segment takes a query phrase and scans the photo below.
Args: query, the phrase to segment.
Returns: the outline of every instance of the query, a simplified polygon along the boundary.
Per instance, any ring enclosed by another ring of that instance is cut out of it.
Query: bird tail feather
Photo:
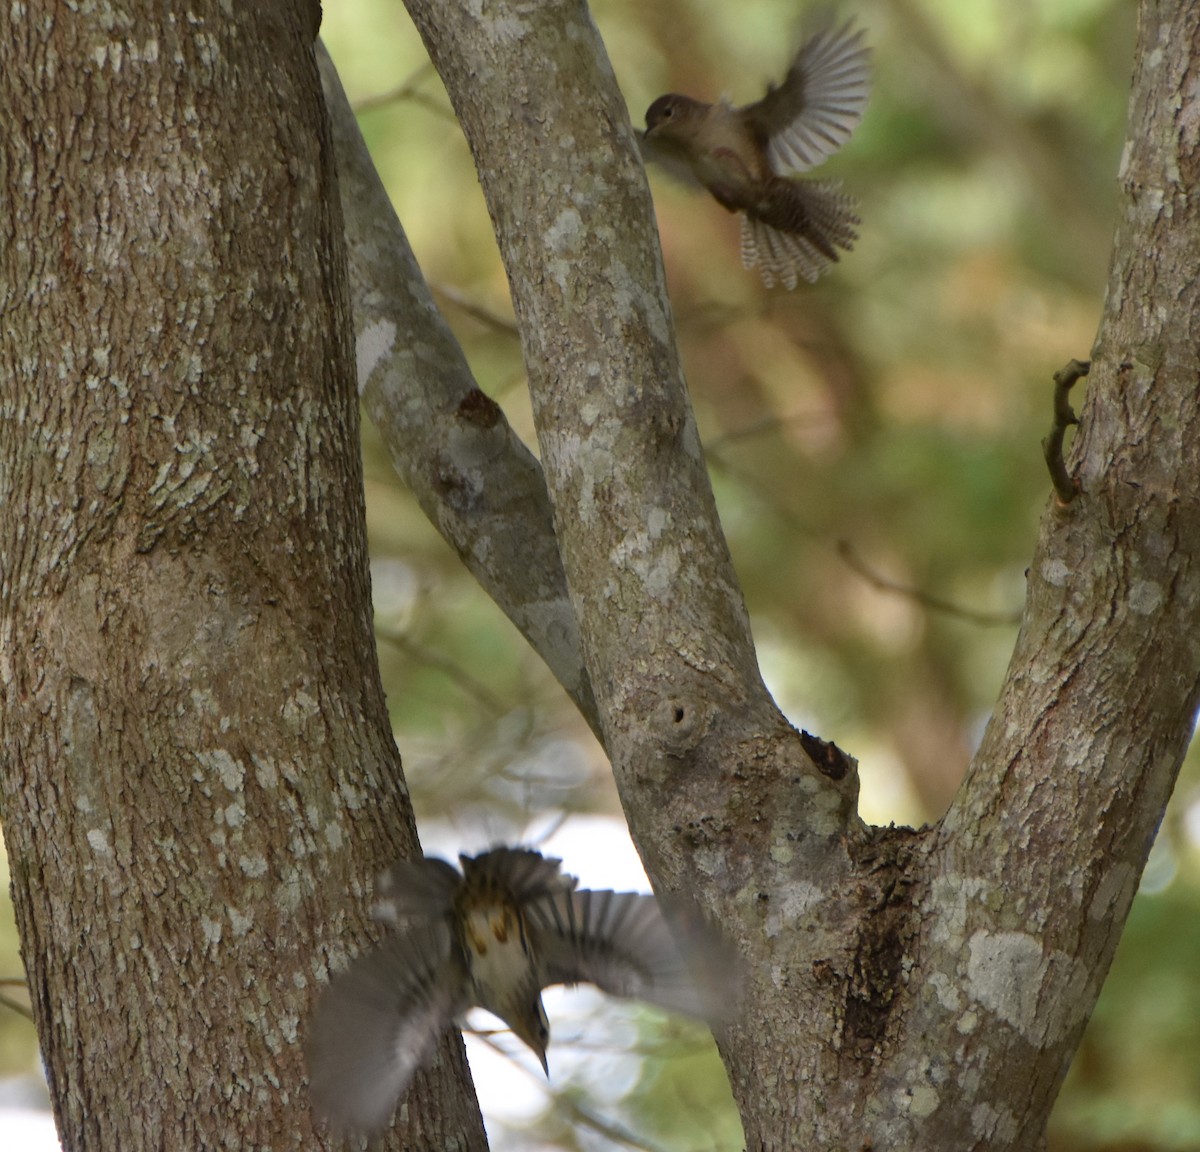
[[[838,249],[850,251],[858,235],[856,227],[860,222],[853,198],[843,193],[839,181],[798,181],[779,179],[772,181],[760,204],[742,216],[741,250],[743,266],[749,269],[758,267],[764,283],[769,288],[780,282],[789,289],[795,289],[799,277],[813,283],[827,267],[838,260]]]

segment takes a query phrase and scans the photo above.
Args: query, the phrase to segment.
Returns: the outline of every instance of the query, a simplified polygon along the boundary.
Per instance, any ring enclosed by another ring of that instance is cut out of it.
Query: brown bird
[[[838,249],[849,250],[857,237],[856,201],[840,191],[840,182],[790,179],[814,168],[847,142],[862,117],[869,93],[869,52],[862,32],[850,24],[821,30],[803,42],[782,84],[754,103],[736,107],[724,100],[712,105],[678,94],[662,95],[648,107],[642,153],[687,180],[704,186],[728,211],[742,213],[742,260],[747,269],[758,266],[767,288],[779,281],[791,290],[800,276],[812,282],[838,258]]]
[[[559,861],[529,849],[498,847],[473,858],[460,855],[462,874],[444,860],[429,857],[396,863],[379,877],[373,916],[398,927],[383,943],[335,976],[319,1000],[309,1030],[307,1049],[313,1102],[317,1114],[338,1129],[371,1132],[384,1126],[417,1069],[428,1060],[445,1028],[477,1004],[503,1019],[547,1069],[548,1024],[540,993],[546,985],[589,982],[614,995],[639,999],[699,1017],[707,1012],[653,895],[576,889],[577,879],[561,872]],[[689,941],[724,966],[727,995],[731,969],[724,961],[723,945],[706,930]]]

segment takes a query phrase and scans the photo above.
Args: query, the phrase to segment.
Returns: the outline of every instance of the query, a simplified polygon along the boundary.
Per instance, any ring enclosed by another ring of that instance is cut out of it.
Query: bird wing
[[[396,862],[379,875],[375,887],[376,899],[371,908],[372,918],[395,924],[405,920],[440,919],[451,913],[455,891],[463,878],[453,866],[443,859],[425,856]]]
[[[822,30],[805,40],[780,87],[771,86],[763,99],[738,110],[766,144],[769,161],[776,174],[784,176],[805,173],[838,150],[847,141],[862,118],[870,88],[870,52],[864,43],[864,32],[850,23]]]
[[[534,849],[522,848],[496,847],[475,857],[460,856],[466,882],[482,891],[496,891],[507,895],[517,902],[521,903],[572,890],[577,882],[576,878],[561,872],[561,859],[544,856]]]
[[[526,911],[535,955],[540,959],[546,984],[591,982],[612,995],[643,1000],[669,1010],[702,1017],[707,1013],[654,896],[610,891],[579,890],[538,900]]]
[[[446,1026],[469,1007],[467,974],[452,948],[449,925],[438,923],[391,936],[379,947],[354,961],[348,969],[335,975],[319,999],[308,1030],[307,1051],[312,1103],[317,1115],[339,1131],[372,1132],[384,1127],[415,1072],[431,1055]]]

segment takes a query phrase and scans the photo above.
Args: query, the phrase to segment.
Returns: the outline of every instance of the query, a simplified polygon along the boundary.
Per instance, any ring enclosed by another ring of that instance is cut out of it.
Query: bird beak
[[[543,1022],[543,1026],[537,1030],[527,1027],[524,1020],[505,1018],[515,1036],[536,1056],[548,1078],[548,1061],[546,1053],[548,1032],[544,1025],[544,1012],[539,1012],[540,1017]],[[537,1007],[541,1009],[540,998]]]
[[[548,1079],[548,1061],[545,1044],[535,1035],[524,1029],[519,1029],[514,1027],[513,1032],[517,1037],[537,1058]]]

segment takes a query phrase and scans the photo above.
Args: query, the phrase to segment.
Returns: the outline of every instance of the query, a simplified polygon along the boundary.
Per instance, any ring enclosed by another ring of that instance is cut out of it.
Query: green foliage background
[[[651,175],[687,379],[770,687],[790,718],[860,757],[866,818],[919,824],[944,810],[984,726],[1013,643],[1035,531],[1051,492],[1039,448],[1050,421],[1051,374],[1072,357],[1087,358],[1103,302],[1135,30],[1129,0],[865,0],[836,7],[867,26],[877,79],[864,125],[828,167],[862,203],[859,246],[818,286],[770,292],[739,266],[737,222],[710,199]],[[548,814],[618,811],[601,753],[544,669],[469,578],[396,480],[373,428],[363,438],[380,653],[396,733],[422,821],[473,842],[523,836]],[[1200,1149],[1200,788],[1194,758],[1185,768],[1109,981],[1056,1110],[1050,1146],[1056,1152]],[[325,35],[413,247],[483,386],[530,443],[535,442],[505,281],[468,150],[411,24],[395,0],[343,0],[326,6]],[[811,12],[781,0],[597,0],[592,8],[636,124],[653,97],[670,90],[743,103],[781,74]],[[492,1125],[498,1148],[740,1149],[737,1119],[708,1101],[728,1098],[712,1048],[676,1022],[636,1013],[631,1018],[642,1064],[628,1091],[597,1106],[585,1071],[554,1087],[561,1099],[524,1131]],[[0,1074],[32,1063],[31,1026],[6,1013],[0,1016]],[[20,972],[10,913],[0,933],[0,974]]]

